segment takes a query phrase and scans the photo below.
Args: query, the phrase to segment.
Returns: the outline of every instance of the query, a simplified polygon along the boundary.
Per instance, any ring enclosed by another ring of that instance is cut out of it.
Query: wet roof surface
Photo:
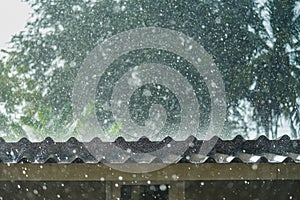
[[[31,142],[25,138],[13,143],[6,142],[0,137],[0,162],[5,163],[101,163],[195,163],[231,163],[235,162],[250,163],[258,163],[262,162],[277,163],[282,163],[289,162],[300,163],[300,140],[291,140],[288,136],[284,136],[276,140],[269,140],[265,136],[261,136],[255,140],[245,140],[242,136],[238,136],[231,140],[222,140],[218,137],[214,137],[209,140],[199,140],[192,136],[183,141],[174,141],[170,136],[161,141],[150,141],[148,138],[144,137],[136,141],[127,141],[121,137],[117,138],[114,142],[102,142],[99,138],[95,138],[89,142],[80,142],[75,138],[71,138],[65,142],[55,142],[50,137],[40,142]]]

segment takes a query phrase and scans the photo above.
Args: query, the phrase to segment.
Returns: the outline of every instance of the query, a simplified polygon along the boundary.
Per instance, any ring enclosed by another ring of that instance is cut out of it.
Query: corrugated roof
[[[184,141],[174,141],[171,137],[167,137],[161,141],[151,141],[147,138],[143,137],[136,141],[127,141],[121,137],[117,138],[114,142],[102,142],[99,138],[95,138],[89,142],[80,142],[75,138],[71,138],[65,142],[56,142],[49,137],[40,142],[31,142],[27,139],[23,138],[17,142],[6,142],[0,137],[0,162],[5,163],[113,163],[181,163],[205,163],[209,162],[216,163],[231,163],[235,162],[248,163],[258,163],[262,162],[277,163],[282,163],[289,162],[300,163],[300,140],[292,140],[286,135],[274,140],[269,140],[266,136],[261,136],[255,140],[246,140],[241,136],[237,136],[232,140],[223,140],[217,137],[210,139],[215,141],[215,145],[206,155],[202,155],[201,148],[207,140],[199,140],[195,137],[191,136]],[[172,145],[173,148],[164,148]],[[188,141],[188,147],[184,146]]]

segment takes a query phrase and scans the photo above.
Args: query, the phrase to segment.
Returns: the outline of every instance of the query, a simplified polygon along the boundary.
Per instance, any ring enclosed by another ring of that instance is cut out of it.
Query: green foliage
[[[20,120],[21,124],[26,127],[32,129],[30,130],[34,133],[35,139],[39,140],[43,140],[45,138],[50,135],[57,140],[65,140],[72,136],[76,136],[74,131],[76,127],[75,126],[69,118],[71,110],[71,106],[70,104],[66,104],[59,112],[60,113],[55,112],[51,107],[47,107],[43,109],[41,108],[38,109],[34,116],[22,116]]]
[[[244,68],[248,84],[253,84],[256,86],[247,94],[247,100],[251,103],[254,108],[254,118],[258,123],[264,127],[266,135],[270,133],[269,137],[277,137],[277,130],[280,118],[283,117],[289,120],[293,137],[299,137],[300,131],[300,113],[299,108],[300,80],[300,73],[299,62],[294,60],[298,55],[297,49],[299,49],[300,24],[299,17],[295,18],[294,8],[297,1],[293,0],[272,0],[265,3],[258,11],[262,19],[263,12],[266,12],[270,25],[269,31],[263,23],[263,20],[257,22],[253,28],[256,34],[262,35],[257,40],[256,56],[251,60],[251,64]]]
[[[249,127],[240,111],[244,109],[240,102],[245,101],[250,102],[254,113],[253,118],[259,129],[263,128],[265,134],[273,133],[269,137],[276,137],[279,118],[284,117],[290,122],[294,137],[299,137],[300,131],[299,100],[300,88],[299,83],[300,71],[299,66],[300,22],[294,11],[296,0],[268,0],[260,7],[256,1],[240,0],[221,1],[217,0],[206,1],[184,0],[165,1],[139,0],[128,1],[124,0],[89,1],[27,0],[34,9],[32,20],[26,25],[27,31],[21,33],[11,39],[16,51],[7,53],[7,59],[6,63],[0,62],[0,71],[1,75],[0,84],[0,102],[4,102],[6,111],[10,115],[19,111],[16,106],[23,105],[21,113],[21,124],[30,127],[40,139],[46,136],[68,137],[77,133],[75,128],[70,131],[70,127],[82,127],[81,120],[74,122],[72,116],[71,96],[74,82],[78,69],[86,56],[93,48],[105,39],[117,33],[134,28],[149,26],[155,26],[167,28],[182,32],[197,41],[213,56],[223,76],[227,93],[228,109],[227,132],[249,131]],[[121,74],[133,66],[146,61],[166,62],[169,66],[179,69],[189,68],[188,64],[181,60],[178,64],[173,55],[162,52],[160,61],[157,52],[144,50],[118,59],[111,65],[115,72]],[[120,134],[121,124],[112,120],[105,128],[109,135],[115,135]],[[200,97],[207,95],[199,77],[189,79],[192,83],[201,88]],[[110,89],[113,85],[117,75],[111,78],[106,86]],[[101,119],[107,119],[111,117],[109,113],[98,113]],[[201,105],[204,109],[210,105],[209,101],[204,100]],[[112,95],[108,92],[103,95],[103,99],[108,99]],[[146,107],[150,103],[140,101],[141,107]],[[145,121],[147,116],[136,117]],[[269,22],[269,29],[264,25]],[[86,112],[90,112],[88,104]]]

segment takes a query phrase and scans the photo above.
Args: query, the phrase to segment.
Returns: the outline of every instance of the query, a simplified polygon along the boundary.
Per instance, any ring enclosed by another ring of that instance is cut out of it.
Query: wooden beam
[[[290,163],[279,164],[263,163],[252,164],[240,163],[223,164],[211,163],[198,164],[184,163],[172,164],[160,170],[147,173],[129,173],[116,170],[115,169],[104,164],[90,164],[86,163],[66,164],[27,164],[0,164],[0,181],[9,181],[13,180],[28,181],[120,181],[120,177],[125,181],[160,181],[167,182],[193,180],[283,180],[300,180],[300,164]],[[123,164],[128,169],[134,169],[140,167],[146,167],[150,164],[134,164]]]

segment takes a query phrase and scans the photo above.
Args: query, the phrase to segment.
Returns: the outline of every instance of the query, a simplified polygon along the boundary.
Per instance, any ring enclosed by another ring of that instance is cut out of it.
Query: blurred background
[[[300,138],[300,1],[292,0],[229,0],[225,1],[215,0],[176,0],[155,2],[148,0],[85,0],[80,2],[73,0],[64,1],[56,0],[1,0],[0,5],[0,128],[0,136],[9,141],[16,141],[25,136],[35,142],[49,136],[58,141],[77,135],[78,127],[82,126],[81,119],[74,119],[71,100],[74,80],[83,61],[90,51],[104,40],[118,33],[135,28],[154,26],[175,30],[189,36],[199,43],[212,55],[225,83],[227,103],[227,116],[223,132],[219,137],[232,140],[238,134],[250,140],[262,135],[274,139],[286,134],[293,138]],[[105,140],[113,140],[120,136],[130,139],[122,130],[122,124],[115,120],[110,112],[102,108],[109,103],[114,85],[121,75],[137,65],[148,62],[165,64],[181,73],[191,84],[197,97],[201,118],[198,133],[190,133],[200,139],[208,126],[211,100],[201,74],[197,74],[192,65],[178,55],[165,51],[153,49],[142,49],[124,55],[115,60],[106,74],[99,82],[95,101],[97,116],[105,135],[94,135]],[[171,136],[180,122],[180,104],[172,92],[162,86],[149,84],[142,86],[131,98],[129,107],[132,119],[139,125],[144,125],[148,118],[151,105],[160,103],[167,112],[167,121],[161,135]],[[156,95],[142,95],[145,89]],[[88,113],[90,105],[85,105]]]

